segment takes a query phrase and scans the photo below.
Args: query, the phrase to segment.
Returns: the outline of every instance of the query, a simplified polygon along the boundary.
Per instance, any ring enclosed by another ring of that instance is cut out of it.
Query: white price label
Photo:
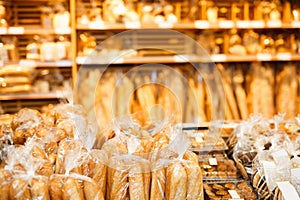
[[[70,34],[71,32],[71,28],[69,27],[63,27],[59,28],[55,28],[54,31],[56,34]]]
[[[295,28],[300,28],[300,21],[292,21],[291,26]]]
[[[125,25],[126,29],[137,29],[141,28],[141,26],[140,22],[125,22]]]
[[[158,26],[160,28],[168,29],[173,28],[174,24],[169,22],[161,22],[163,23],[159,23]]]
[[[234,22],[230,20],[222,20],[224,21],[219,21],[219,27],[222,28],[233,28],[234,26]]]
[[[5,27],[0,27],[0,35],[4,35],[7,34],[7,28]]]
[[[237,27],[240,28],[247,28],[251,27],[251,22],[247,20],[240,20],[242,21],[237,21],[236,24]]]
[[[210,24],[209,21],[203,20],[198,20],[194,22],[194,24],[195,28],[200,29],[206,29],[210,28]]]
[[[282,22],[278,20],[271,20],[273,21],[268,21],[267,24],[268,27],[281,27],[282,26]]]
[[[216,158],[209,158],[209,164],[212,165],[216,165],[214,166],[218,165],[217,160]]]
[[[195,139],[197,143],[202,143],[203,141],[203,137],[201,136],[196,136]]]
[[[188,62],[189,61],[188,56],[184,55],[175,55],[173,58],[175,63],[176,62],[180,62],[180,63],[184,62]]]
[[[290,53],[278,53],[276,56],[278,60],[283,60],[287,61],[288,59],[288,61],[291,60],[292,56]]]
[[[272,60],[272,55],[270,54],[260,53],[256,55],[257,60],[262,61],[268,61]]]
[[[215,55],[211,55],[211,57],[212,61],[217,62],[225,62],[227,60],[227,56],[224,54],[213,54]]]
[[[36,67],[37,63],[36,65],[36,61],[32,60],[20,60],[19,63],[20,66],[29,67]]]
[[[260,20],[253,20],[255,21],[251,21],[251,27],[254,28],[263,28],[265,25],[264,21]]]
[[[282,196],[285,198],[283,199],[290,200],[300,200],[300,198],[294,186],[289,182],[287,181],[283,181],[285,182],[277,182],[278,187],[282,193]]]
[[[230,195],[232,199],[237,200],[242,200],[238,194],[236,190],[228,190],[228,192]]]
[[[9,27],[8,29],[8,33],[11,34],[24,34],[25,30],[24,31],[24,27]]]

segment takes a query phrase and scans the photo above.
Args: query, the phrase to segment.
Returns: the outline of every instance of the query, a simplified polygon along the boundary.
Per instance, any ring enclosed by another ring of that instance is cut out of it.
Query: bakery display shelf
[[[33,67],[38,68],[71,68],[72,64],[72,62],[71,60],[67,60],[49,61],[39,61],[23,59],[19,61],[16,61],[6,62],[2,65],[16,65]]]
[[[1,27],[0,30],[0,35],[70,35],[71,33],[71,28],[50,29],[47,29],[40,26],[32,26],[26,25],[28,26],[14,26],[6,28]]]
[[[186,63],[193,62],[191,63],[204,62],[245,62],[268,61],[300,61],[300,55],[298,54],[283,53],[279,53],[274,55],[270,54],[243,55],[243,56],[239,55],[217,54],[211,55],[210,58],[202,58],[195,56],[178,55],[174,56],[160,56],[132,57],[118,58],[106,59],[102,57],[96,57],[92,58],[86,57],[77,57],[76,62],[77,64],[82,65],[98,64],[102,65],[113,64],[132,64],[155,63]]]
[[[15,100],[31,100],[48,99],[65,99],[66,97],[67,96],[62,93],[64,92],[50,92],[48,93],[26,93],[8,94],[0,94],[0,101]]]
[[[300,28],[300,21],[285,22],[279,21],[268,21],[256,20],[248,21],[244,20],[236,21],[230,20],[226,20],[215,22],[210,22],[206,20],[197,20],[194,22],[182,23],[178,23],[174,24],[165,22],[160,24],[142,24],[138,22],[124,23],[108,23],[104,22],[103,24],[77,25],[77,30],[119,30],[142,29],[175,29],[179,30],[192,29],[230,29],[234,28],[241,29],[296,29]]]

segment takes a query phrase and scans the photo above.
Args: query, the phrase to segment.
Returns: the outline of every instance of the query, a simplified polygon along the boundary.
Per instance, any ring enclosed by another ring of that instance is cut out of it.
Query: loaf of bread
[[[173,162],[167,167],[166,174],[166,193],[165,191],[166,196],[166,200],[185,200],[186,198],[187,192],[187,188],[188,180],[186,171],[183,165],[179,162]]]

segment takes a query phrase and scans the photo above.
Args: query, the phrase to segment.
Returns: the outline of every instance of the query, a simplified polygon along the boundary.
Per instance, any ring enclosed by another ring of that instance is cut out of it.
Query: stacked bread
[[[31,79],[30,74],[31,76],[31,69],[23,66],[24,67],[17,65],[6,65],[8,66],[1,67],[0,70],[0,94],[10,93],[31,92],[32,90]]]
[[[202,178],[197,156],[193,152],[186,151],[189,143],[172,132],[173,127],[167,126],[162,129],[143,130],[136,124],[124,124],[120,127],[116,126],[111,132],[110,139],[106,141],[100,150],[94,148],[96,135],[90,128],[80,107],[68,105],[59,105],[43,113],[29,109],[23,109],[14,115],[7,117],[5,123],[1,123],[1,146],[0,189],[1,199],[80,199],[84,200],[107,199],[115,200],[120,199],[203,199]]]

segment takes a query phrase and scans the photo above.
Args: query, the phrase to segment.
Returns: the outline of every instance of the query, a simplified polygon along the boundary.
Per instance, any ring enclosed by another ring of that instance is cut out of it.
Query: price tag
[[[209,164],[212,165],[218,165],[217,160],[216,158],[209,158]]]
[[[7,28],[4,27],[0,27],[0,35],[4,35],[7,34]]]
[[[140,22],[136,21],[138,22],[125,22],[125,25],[126,29],[137,29],[141,28],[141,26]]]
[[[63,67],[67,67],[72,65],[72,61],[70,60],[58,60],[60,61],[56,61],[56,66]]]
[[[272,60],[272,55],[270,54],[260,53],[256,55],[256,59],[260,61],[268,61]]]
[[[242,200],[238,194],[236,190],[228,190],[228,192],[232,198],[230,199],[234,200],[232,199],[237,200]]]
[[[24,27],[9,27],[8,29],[8,33],[11,34],[24,34],[25,30],[24,31]]]
[[[283,60],[288,61],[292,59],[292,55],[289,53],[278,53],[276,56],[278,60]]]
[[[278,20],[271,20],[273,21],[268,21],[267,24],[268,27],[281,27],[282,26],[282,22]]]
[[[230,20],[222,20],[224,21],[219,21],[219,27],[222,28],[233,28],[234,26],[234,22]]]
[[[161,22],[163,23],[159,23],[158,26],[160,28],[168,29],[173,28],[173,25],[175,24],[168,22]]]
[[[198,20],[194,22],[194,24],[195,28],[200,29],[206,29],[210,28],[210,24],[209,21],[203,20]]]
[[[242,21],[237,21],[236,24],[237,27],[240,28],[247,28],[251,27],[251,22],[247,20],[240,20]]]
[[[213,54],[215,55],[211,55],[211,57],[212,61],[217,62],[225,62],[227,60],[227,56],[224,54]]]
[[[188,56],[184,55],[175,55],[173,58],[175,63],[176,62],[182,62],[180,63],[184,62],[188,62],[189,61]]]
[[[32,60],[20,60],[19,63],[20,66],[29,67],[36,67],[37,63],[36,65],[36,61]]]
[[[300,28],[300,21],[292,21],[291,24],[292,27],[296,28]]]
[[[55,28],[54,31],[56,34],[70,34],[71,32],[71,28],[69,27],[63,27],[59,28]]]
[[[282,197],[283,195],[284,199],[288,200],[292,199],[290,200],[300,200],[300,198],[295,188],[290,182],[286,181],[282,182],[277,182],[278,187],[282,193]]]
[[[251,27],[254,28],[264,28],[265,24],[264,21],[260,20],[253,20],[255,21],[251,21]]]
[[[195,139],[197,143],[202,143],[203,141],[203,137],[201,136],[196,136]]]

